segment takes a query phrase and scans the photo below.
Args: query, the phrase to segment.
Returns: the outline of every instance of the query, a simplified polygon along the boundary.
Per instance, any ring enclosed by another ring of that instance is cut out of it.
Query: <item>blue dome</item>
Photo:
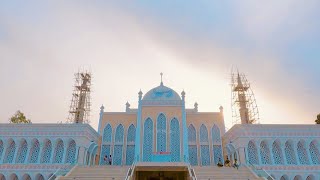
[[[161,85],[150,90],[145,94],[142,100],[153,101],[159,101],[163,100],[166,101],[170,100],[175,101],[181,101],[181,99],[177,92],[176,92],[170,88],[165,86],[161,83]]]

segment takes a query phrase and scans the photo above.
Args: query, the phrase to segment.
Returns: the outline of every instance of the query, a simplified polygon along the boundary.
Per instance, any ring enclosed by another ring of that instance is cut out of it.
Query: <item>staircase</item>
[[[222,180],[257,180],[261,179],[250,171],[247,167],[239,167],[238,171],[236,168],[228,167],[207,166],[199,167],[201,166],[194,166],[191,168],[193,168],[196,174],[197,180]]]
[[[123,180],[126,178],[127,172],[130,167],[130,166],[81,166],[75,166],[66,176],[60,177],[59,176],[58,180]]]

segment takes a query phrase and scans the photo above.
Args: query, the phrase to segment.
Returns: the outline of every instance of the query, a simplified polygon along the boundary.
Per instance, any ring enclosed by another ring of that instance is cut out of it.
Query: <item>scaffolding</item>
[[[91,99],[90,100],[91,84],[91,73],[87,71],[85,71],[81,72],[75,73],[75,83],[70,107],[69,114],[67,121],[67,123],[85,123],[89,124],[90,123],[89,119],[90,115]]]
[[[240,74],[239,72],[232,69],[231,74],[231,96],[232,118],[232,124],[260,124],[260,121],[259,112],[255,97],[249,82],[244,74]]]

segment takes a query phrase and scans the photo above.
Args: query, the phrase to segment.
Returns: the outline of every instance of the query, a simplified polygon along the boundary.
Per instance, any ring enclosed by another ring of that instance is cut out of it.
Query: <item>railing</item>
[[[247,161],[247,165],[246,166],[252,170],[257,176],[262,177],[269,180],[275,180],[269,173],[262,168],[259,168]]]
[[[132,177],[134,173],[135,166],[135,162],[134,161],[129,169],[128,169],[126,178],[124,179],[126,180],[130,180]]]
[[[69,164],[69,166],[66,166],[58,169],[47,179],[49,180],[53,180],[59,176],[64,175],[68,172],[66,172],[67,170],[70,171],[74,168],[76,164]]]
[[[188,163],[188,171],[191,179],[193,180],[197,180],[196,174],[193,168],[192,169],[190,163]]]

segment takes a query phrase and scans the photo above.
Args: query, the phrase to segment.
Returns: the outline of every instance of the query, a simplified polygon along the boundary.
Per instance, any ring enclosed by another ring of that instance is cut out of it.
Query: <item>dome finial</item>
[[[163,73],[161,71],[160,75],[161,77],[161,81],[160,85],[163,86],[163,80],[162,79]]]

